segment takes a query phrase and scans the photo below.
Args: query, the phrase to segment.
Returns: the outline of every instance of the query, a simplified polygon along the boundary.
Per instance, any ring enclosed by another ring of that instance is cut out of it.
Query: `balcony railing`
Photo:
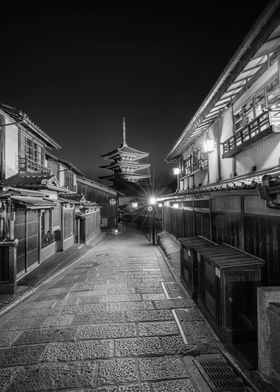
[[[208,159],[204,159],[206,158],[202,159],[199,159],[197,160],[192,164],[186,167],[186,175],[189,175],[193,173],[198,171],[205,170],[208,168]]]
[[[31,159],[27,157],[22,158],[21,156],[19,159],[19,171],[22,172],[39,172],[50,173],[50,169],[47,167],[46,167],[41,163],[37,161]]]
[[[232,136],[223,143],[223,158],[233,157],[245,148],[250,145],[256,141],[261,139],[273,132],[272,125],[279,125],[279,110],[269,111],[264,112],[260,115],[244,126],[240,129]]]

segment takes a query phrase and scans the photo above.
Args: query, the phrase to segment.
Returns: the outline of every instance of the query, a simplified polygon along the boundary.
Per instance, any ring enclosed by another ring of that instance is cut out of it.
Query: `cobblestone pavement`
[[[215,338],[191,300],[174,279],[158,249],[149,244],[144,236],[137,232],[127,232],[117,236],[110,236],[85,258],[52,281],[38,289],[35,294],[1,317],[0,322],[0,390],[4,392],[27,391],[37,391],[156,392],[190,392],[206,390],[194,377],[188,363],[191,358],[202,353],[214,353],[218,351]]]

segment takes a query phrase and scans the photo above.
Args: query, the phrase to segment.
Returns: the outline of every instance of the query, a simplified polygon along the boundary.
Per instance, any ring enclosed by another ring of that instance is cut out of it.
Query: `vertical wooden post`
[[[25,214],[25,272],[27,272],[28,266],[28,211],[26,207]]]
[[[14,240],[9,247],[9,282],[11,282],[11,292],[14,293],[16,292],[16,286],[17,288],[16,280],[17,268],[16,264],[16,260],[17,250],[18,240]]]
[[[64,210],[63,203],[61,203],[61,233],[60,246],[60,250],[63,251],[64,249]]]
[[[241,220],[240,237],[240,248],[243,250],[245,250],[245,223],[244,206],[244,196],[242,196],[240,197],[241,209]]]
[[[209,199],[209,217],[210,223],[209,221],[210,229],[210,240],[213,241],[213,225],[212,227],[213,223],[212,210],[212,199]]]
[[[41,221],[42,211],[40,210],[38,210],[38,262],[40,265],[41,259],[41,253],[42,241],[41,234],[42,230],[41,223],[42,225]]]
[[[196,220],[195,213],[194,200],[192,200],[193,216],[193,223],[192,221],[193,225],[193,236],[196,236],[196,231],[197,233],[196,226]]]
[[[79,245],[80,243],[80,219],[81,218],[77,217],[77,241]]]
[[[0,116],[0,179],[3,180],[5,179],[5,171],[6,167],[5,162],[5,147],[4,149],[5,143],[5,117],[1,115]]]

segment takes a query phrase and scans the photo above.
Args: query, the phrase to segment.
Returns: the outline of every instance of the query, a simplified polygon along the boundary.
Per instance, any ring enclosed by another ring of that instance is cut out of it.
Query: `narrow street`
[[[130,231],[116,235],[110,235],[87,256],[54,279],[37,290],[35,294],[1,317],[0,334],[0,390],[4,392],[19,391],[140,391],[144,392],[209,391],[192,362],[199,354],[210,354],[215,356],[217,352],[216,339],[192,301],[174,279],[163,257],[157,247],[153,247],[142,233]]]

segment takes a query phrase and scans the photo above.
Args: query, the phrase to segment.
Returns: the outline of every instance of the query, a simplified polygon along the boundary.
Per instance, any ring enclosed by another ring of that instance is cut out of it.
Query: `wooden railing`
[[[272,118],[271,114],[267,111],[255,118],[249,123],[240,129],[232,136],[223,143],[223,153],[222,157],[226,158],[234,156],[246,147],[256,141],[266,136],[272,132]]]
[[[203,170],[208,168],[208,159],[204,158],[203,159],[199,159],[197,160],[192,164],[186,167],[186,174],[188,175],[194,172],[199,170]]]

